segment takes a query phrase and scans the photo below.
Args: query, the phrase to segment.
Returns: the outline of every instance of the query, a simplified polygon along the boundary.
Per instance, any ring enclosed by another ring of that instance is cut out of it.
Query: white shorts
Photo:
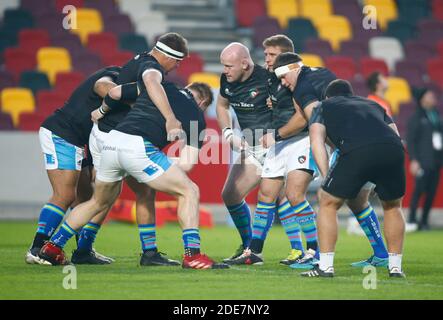
[[[89,137],[89,150],[92,157],[93,164],[96,169],[98,169],[100,165],[101,155],[101,154],[103,147],[104,141],[107,137],[108,133],[100,131],[97,124],[95,122],[94,124]]]
[[[82,167],[82,161],[84,158],[84,149],[70,143],[54,134],[49,130],[43,127],[40,127],[39,134],[39,138],[42,151],[44,155],[46,170],[74,170],[81,171]]]
[[[104,182],[113,182],[122,180],[128,174],[135,178],[139,183],[146,183],[155,179],[162,175],[170,167],[172,163],[168,157],[160,150],[151,143],[140,136],[131,135],[114,130],[107,134],[103,144],[101,155],[100,165],[97,169],[97,179]]]
[[[311,152],[309,136],[306,134],[301,134],[286,140],[280,141],[272,146],[266,156],[264,163],[262,174],[262,178],[267,178],[286,177],[288,173],[294,170],[301,169],[311,170],[314,171],[314,176],[318,174],[318,170]]]

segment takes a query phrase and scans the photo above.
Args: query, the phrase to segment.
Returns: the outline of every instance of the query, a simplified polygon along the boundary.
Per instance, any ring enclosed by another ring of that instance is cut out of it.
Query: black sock
[[[192,256],[196,255],[200,253],[200,249],[198,248],[185,248],[185,255],[188,256]]]
[[[253,238],[251,242],[250,247],[249,247],[253,253],[260,254],[262,252],[264,244],[264,240],[259,239],[257,238]]]
[[[44,234],[40,233],[36,233],[36,234],[33,241],[32,248],[39,248],[43,247],[45,241],[49,240],[50,238],[50,237]]]

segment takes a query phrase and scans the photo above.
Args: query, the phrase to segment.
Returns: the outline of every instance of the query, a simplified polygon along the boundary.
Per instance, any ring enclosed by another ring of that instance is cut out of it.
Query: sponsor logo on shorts
[[[306,161],[306,156],[301,156],[299,158],[298,156],[298,161],[301,165],[302,164]]]
[[[148,167],[143,170],[146,173],[150,176],[154,175],[158,170],[159,170],[157,166],[153,165],[149,165]]]
[[[116,147],[108,146],[104,145],[106,146],[103,146],[103,151],[108,150],[112,151],[116,151]]]
[[[49,154],[45,153],[46,163],[49,164],[55,164],[55,160],[53,155],[51,154]]]

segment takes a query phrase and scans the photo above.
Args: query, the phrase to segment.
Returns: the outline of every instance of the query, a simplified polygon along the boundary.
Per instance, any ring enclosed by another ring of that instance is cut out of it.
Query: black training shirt
[[[325,99],[325,95],[326,89],[330,82],[336,79],[336,76],[329,70],[325,68],[315,68],[306,66],[302,66],[302,69],[298,77],[297,82],[295,89],[293,93],[293,97],[296,102],[300,107],[303,110],[311,103],[315,101],[321,101]]]
[[[326,129],[326,133],[329,138],[340,151],[340,154],[344,154],[358,148],[377,143],[386,143],[395,144],[402,146],[401,139],[392,129],[389,125],[393,122],[384,109],[374,101],[358,96],[350,96],[348,97],[341,96],[330,98],[321,102],[318,106],[314,108],[310,121],[310,125],[314,123],[322,123]]]
[[[255,142],[255,134],[257,134],[257,139],[261,138],[262,134],[269,129],[273,129],[272,124],[272,111],[267,105],[267,100],[269,97],[269,84],[270,72],[258,65],[254,65],[254,69],[250,77],[246,80],[242,82],[234,82],[230,83],[226,80],[226,76],[222,73],[220,81],[220,95],[227,99],[230,105],[235,111],[239,123],[242,130],[248,129],[253,130],[254,141],[253,142],[254,145],[259,144],[258,140]]]
[[[115,84],[119,85],[138,81],[138,76],[141,65],[148,61],[153,61],[157,62],[155,58],[151,56],[148,52],[143,52],[130,60],[123,66],[121,71],[117,79]],[[104,132],[108,132],[115,128],[120,121],[126,116],[130,109],[130,105],[123,103],[117,107],[111,110],[106,114],[106,116],[99,120],[98,125],[99,129]]]
[[[89,137],[93,124],[91,118],[91,112],[98,108],[102,104],[103,98],[98,95],[94,92],[94,88],[96,81],[103,77],[110,76],[114,82],[120,71],[120,67],[113,66],[101,69],[90,76],[77,87],[65,103],[63,107],[58,109],[42,123],[42,127],[46,128],[70,143],[79,147],[82,147],[88,143]]]
[[[162,149],[171,142],[167,140],[166,123],[165,119],[149,97],[145,87],[144,86],[135,104],[126,117],[119,123],[115,129],[128,134],[141,136],[153,144],[160,149]],[[206,127],[203,111],[197,105],[191,93],[186,89],[179,90],[173,83],[167,82],[162,83],[173,112],[175,116],[181,123],[187,138],[187,144],[197,148],[202,146],[204,136],[200,134]],[[200,142],[199,136],[202,138]]]

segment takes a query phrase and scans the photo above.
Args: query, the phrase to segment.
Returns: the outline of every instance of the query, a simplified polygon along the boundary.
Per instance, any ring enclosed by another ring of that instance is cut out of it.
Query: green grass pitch
[[[403,264],[408,279],[389,279],[385,268],[377,268],[377,288],[372,290],[364,289],[363,282],[365,275],[361,269],[350,268],[349,263],[368,257],[371,251],[366,238],[340,232],[335,261],[336,277],[332,279],[307,279],[299,277],[299,272],[277,263],[289,252],[289,244],[281,226],[274,226],[269,235],[264,250],[265,265],[261,266],[237,266],[227,270],[185,270],[180,267],[142,267],[138,265],[140,248],[136,226],[116,223],[105,225],[99,233],[95,247],[99,252],[116,258],[116,263],[104,266],[77,266],[77,289],[65,290],[62,285],[65,275],[62,267],[28,265],[24,264],[24,255],[32,239],[37,224],[30,222],[0,222],[0,299],[196,299],[245,299],[249,300],[276,299],[443,299],[443,231],[406,234]],[[218,260],[230,255],[239,243],[239,238],[233,228],[218,226],[212,229],[201,229],[202,250],[210,256]],[[157,230],[157,242],[160,250],[168,253],[171,258],[180,259],[182,252],[181,232],[178,225],[169,225]],[[68,253],[72,252],[74,241],[71,240],[67,248]]]

